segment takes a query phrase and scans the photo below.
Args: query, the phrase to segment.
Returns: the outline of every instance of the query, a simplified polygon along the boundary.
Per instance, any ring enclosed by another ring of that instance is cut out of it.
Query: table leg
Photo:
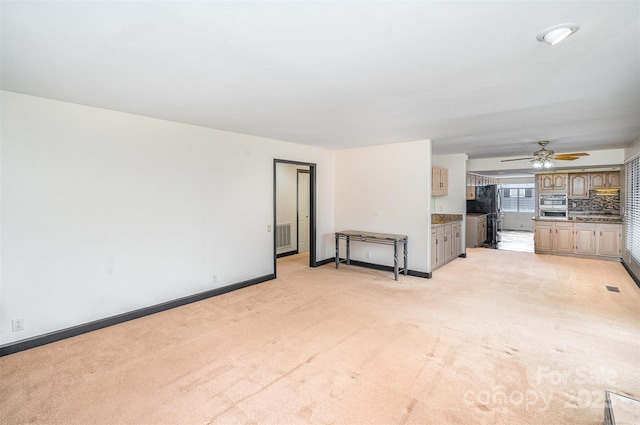
[[[397,240],[395,241],[394,242],[394,275],[396,282],[398,279],[398,244]]]
[[[339,265],[339,237],[337,234],[335,237],[335,259],[336,269],[338,269]]]
[[[346,261],[347,265],[350,265],[350,238],[348,235],[346,238]]]
[[[404,275],[406,276],[408,273],[408,242],[406,239],[404,242]]]

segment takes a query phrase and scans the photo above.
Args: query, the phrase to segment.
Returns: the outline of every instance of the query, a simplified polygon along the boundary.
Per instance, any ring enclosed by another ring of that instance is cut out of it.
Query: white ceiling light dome
[[[579,29],[579,25],[574,23],[565,23],[550,27],[541,32],[537,37],[537,41],[544,41],[551,45],[555,45],[559,43],[570,35],[574,33]]]

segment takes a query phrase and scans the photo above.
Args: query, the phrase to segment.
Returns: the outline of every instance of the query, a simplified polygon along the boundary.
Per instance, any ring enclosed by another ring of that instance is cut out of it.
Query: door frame
[[[318,267],[316,259],[316,180],[316,164],[307,162],[281,159],[274,159],[273,164],[273,250],[273,263],[274,277],[277,277],[276,235],[277,193],[277,174],[276,170],[277,164],[281,163],[308,166],[310,178],[309,199],[310,216],[309,233],[309,267]]]

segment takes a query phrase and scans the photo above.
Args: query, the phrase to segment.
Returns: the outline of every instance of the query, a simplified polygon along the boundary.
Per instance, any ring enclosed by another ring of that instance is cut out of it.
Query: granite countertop
[[[463,218],[462,214],[432,214],[431,217],[431,221],[432,225],[445,224],[458,221],[462,221],[464,219]]]
[[[571,216],[567,219],[555,218],[544,218],[536,216],[536,217],[531,218],[535,221],[548,222],[556,221],[557,222],[570,222],[593,223],[604,223],[619,224],[624,222],[621,216],[597,216],[591,215],[593,216]]]

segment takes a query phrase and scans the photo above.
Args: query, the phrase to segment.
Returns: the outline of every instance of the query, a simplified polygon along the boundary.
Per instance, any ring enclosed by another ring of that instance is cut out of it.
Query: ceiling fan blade
[[[501,160],[501,162],[506,162],[515,161],[526,160],[535,159],[535,157],[527,157],[523,158],[519,158],[511,159]]]
[[[559,154],[556,156],[590,156],[590,154],[585,152],[580,152],[578,153],[571,153]]]
[[[552,158],[552,160],[570,161],[575,160],[580,158],[581,157],[573,156],[561,156]]]

